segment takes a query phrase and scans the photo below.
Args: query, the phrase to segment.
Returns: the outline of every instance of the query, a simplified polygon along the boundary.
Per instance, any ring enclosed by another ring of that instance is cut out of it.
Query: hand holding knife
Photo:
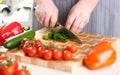
[[[69,40],[71,40],[80,44],[82,44],[82,43],[79,37],[76,33],[72,33],[72,32],[68,30],[63,26],[59,23],[57,21],[56,27],[59,26],[62,28],[60,29],[65,29],[67,31],[74,36]]]

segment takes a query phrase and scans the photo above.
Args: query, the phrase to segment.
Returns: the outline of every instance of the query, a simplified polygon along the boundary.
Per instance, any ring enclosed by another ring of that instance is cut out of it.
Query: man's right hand
[[[51,0],[36,0],[36,7],[35,14],[39,22],[43,25],[47,27],[55,27],[56,21],[57,23],[58,15],[58,10],[53,1]]]

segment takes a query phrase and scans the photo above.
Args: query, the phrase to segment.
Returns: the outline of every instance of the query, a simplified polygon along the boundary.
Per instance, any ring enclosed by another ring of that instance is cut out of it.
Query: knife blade
[[[65,30],[74,37],[69,38],[71,39],[69,40],[76,42],[80,44],[82,44],[82,43],[79,37],[76,33],[73,33],[65,28],[64,26],[59,23],[57,23],[56,25],[58,28],[58,25],[60,29],[58,30]]]

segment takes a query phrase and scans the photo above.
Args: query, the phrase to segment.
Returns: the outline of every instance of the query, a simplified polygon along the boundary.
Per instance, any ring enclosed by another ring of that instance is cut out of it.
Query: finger
[[[75,33],[77,30],[81,21],[81,17],[77,17],[73,23],[70,31]]]
[[[74,21],[76,17],[74,14],[69,14],[67,19],[65,27],[66,27],[69,31],[71,27],[73,22],[74,22]]]
[[[41,14],[36,12],[35,15],[38,21],[43,25],[44,20],[45,16],[43,14],[41,17]]]
[[[44,25],[44,21],[45,17],[43,16],[42,18],[38,18],[38,21],[43,25]]]
[[[81,21],[81,22],[78,27],[76,31],[76,33],[78,33],[82,31],[83,27],[87,24],[86,21]]]
[[[50,20],[50,16],[46,15],[43,23],[45,25],[43,26],[49,27]]]
[[[53,27],[51,28],[55,27],[55,23],[56,24],[58,19],[58,15],[57,14],[52,16],[51,15],[50,23],[50,27]]]

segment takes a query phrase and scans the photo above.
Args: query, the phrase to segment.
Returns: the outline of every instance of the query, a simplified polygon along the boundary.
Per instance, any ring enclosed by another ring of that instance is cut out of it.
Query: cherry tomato
[[[15,73],[14,66],[5,66],[3,70],[3,75],[13,75]]]
[[[20,68],[22,69],[17,70],[14,75],[31,75],[29,71],[28,71],[24,68]]]
[[[22,47],[22,51],[26,54],[28,54],[28,50],[32,47],[32,44],[26,44],[28,45],[23,45]]]
[[[51,49],[47,46],[44,46],[43,48],[44,50],[48,50]]]
[[[4,65],[5,63],[5,66],[13,66],[14,70],[16,71],[18,68],[18,61],[14,59],[9,59],[9,58],[3,61],[4,63],[5,61]]]
[[[0,69],[0,75],[3,75],[3,71],[4,70]]]
[[[18,61],[14,59],[11,61],[13,62],[12,67],[13,65],[15,72],[18,68]]]
[[[26,54],[27,54],[27,46],[23,45],[22,47],[22,51]]]
[[[0,53],[0,60],[4,60],[7,59],[7,55],[1,52]]]
[[[28,49],[27,47],[27,52],[28,56],[32,57],[36,56],[37,50],[35,47],[29,47]]]
[[[4,64],[4,68],[3,66],[2,71],[3,75],[13,75],[15,72],[16,71],[18,70],[18,62],[15,60],[9,59],[5,59],[7,60],[4,60],[2,64]]]
[[[41,44],[41,40],[37,39],[37,41],[36,39],[34,43],[33,41],[33,46],[37,48],[40,46],[41,46],[42,42]]]
[[[22,48],[22,51],[26,54],[28,54],[28,50],[32,49],[32,48],[29,44],[29,46],[24,45]]]
[[[48,49],[44,50],[43,57],[44,55],[44,59],[49,60],[53,59],[52,58],[52,51],[50,50],[46,50]]]
[[[37,48],[37,53],[38,57],[43,58],[44,49],[43,51],[41,46],[39,46],[38,50]]]
[[[66,47],[68,48],[65,48],[73,53],[77,52],[78,49],[76,45],[74,44],[72,44]]]
[[[53,57],[55,60],[59,60],[62,59],[62,50],[55,49],[54,51],[53,49]]]
[[[24,45],[28,43],[29,43],[29,42],[28,38],[24,38],[21,44]]]
[[[71,60],[72,58],[72,53],[70,51],[66,50],[63,52],[63,59],[66,60]]]

